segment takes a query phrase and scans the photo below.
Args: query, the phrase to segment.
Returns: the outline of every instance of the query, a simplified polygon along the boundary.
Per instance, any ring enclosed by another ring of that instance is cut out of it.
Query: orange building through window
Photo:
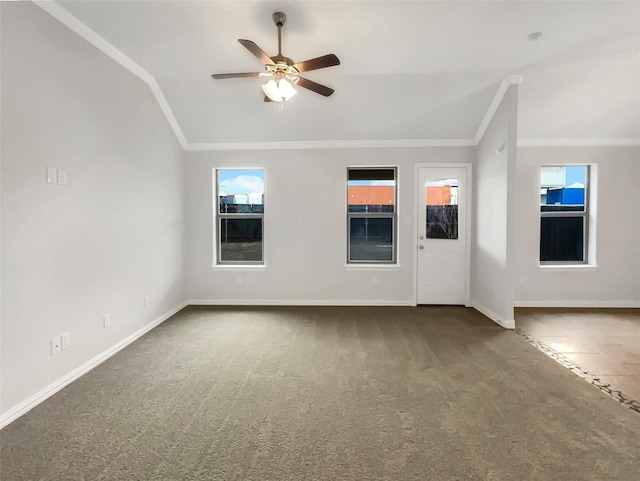
[[[451,205],[451,186],[446,185],[444,186],[426,186],[426,205]]]
[[[394,205],[394,186],[348,186],[348,193],[349,205]]]

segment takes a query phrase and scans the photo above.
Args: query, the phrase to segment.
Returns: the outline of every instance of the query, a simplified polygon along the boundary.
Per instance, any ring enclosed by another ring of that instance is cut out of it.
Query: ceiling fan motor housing
[[[273,19],[277,27],[283,27],[286,21],[286,15],[282,12],[275,12],[272,16]]]

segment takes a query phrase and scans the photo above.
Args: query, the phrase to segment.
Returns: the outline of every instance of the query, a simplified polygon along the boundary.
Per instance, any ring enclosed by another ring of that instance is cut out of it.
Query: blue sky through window
[[[585,184],[586,166],[567,166],[565,170],[565,187],[575,184],[576,182],[581,184],[584,186]]]
[[[264,194],[264,169],[220,169],[218,172],[218,190],[220,195],[241,194]]]

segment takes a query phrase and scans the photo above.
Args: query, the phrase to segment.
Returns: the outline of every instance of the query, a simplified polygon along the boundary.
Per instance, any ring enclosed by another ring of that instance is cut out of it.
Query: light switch
[[[61,336],[56,336],[58,337],[54,337],[51,341],[51,354],[54,355],[60,352],[61,352]]]
[[[61,339],[61,347],[63,350],[71,346],[71,337],[69,332],[66,333],[62,334]]]
[[[67,178],[66,171],[61,169],[58,169],[57,174],[57,183],[62,185],[67,184]]]
[[[57,184],[58,180],[57,173],[57,169],[55,168],[47,168],[47,183],[50,184]]]

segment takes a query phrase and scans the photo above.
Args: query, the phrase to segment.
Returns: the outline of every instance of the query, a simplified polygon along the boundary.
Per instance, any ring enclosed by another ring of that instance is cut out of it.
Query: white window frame
[[[592,218],[591,209],[591,203],[592,177],[594,170],[590,164],[550,164],[542,165],[539,171],[539,182],[541,181],[542,175],[542,168],[549,167],[585,167],[584,200],[584,207],[583,211],[544,212],[539,208],[540,225],[539,238],[539,250],[538,254],[539,264],[542,267],[585,266],[590,264],[590,256],[593,248],[590,244],[592,243],[591,226],[590,218]],[[562,218],[570,217],[575,218],[583,218],[583,240],[582,244],[583,250],[581,261],[564,260],[554,261],[541,261],[540,242],[542,242],[542,230],[541,226],[543,218],[551,218],[549,217]]]
[[[346,219],[347,224],[346,233],[346,251],[347,267],[358,266],[363,267],[367,266],[384,267],[393,267],[397,265],[398,249],[398,234],[397,230],[398,204],[398,166],[355,166],[347,167],[346,177],[347,185],[346,205],[345,209],[347,214]],[[385,212],[373,212],[369,213],[353,212],[349,212],[349,202],[348,193],[349,173],[355,170],[392,170],[394,175],[394,208],[393,213]],[[360,259],[356,260],[351,260],[351,219],[355,218],[390,218],[392,222],[392,240],[393,244],[391,260]]]
[[[225,167],[225,168],[213,168],[213,207],[214,211],[213,222],[213,257],[214,261],[211,267],[223,269],[254,269],[263,270],[265,266],[265,235],[264,192],[263,193],[263,213],[234,213],[232,214],[220,212],[219,178],[219,172],[228,170],[239,171],[261,170],[263,173],[263,178],[266,185],[265,167]],[[256,262],[251,260],[245,261],[234,260],[232,261],[223,261],[221,258],[221,240],[220,236],[222,231],[221,224],[224,219],[253,219],[261,219],[262,235],[261,260]]]

